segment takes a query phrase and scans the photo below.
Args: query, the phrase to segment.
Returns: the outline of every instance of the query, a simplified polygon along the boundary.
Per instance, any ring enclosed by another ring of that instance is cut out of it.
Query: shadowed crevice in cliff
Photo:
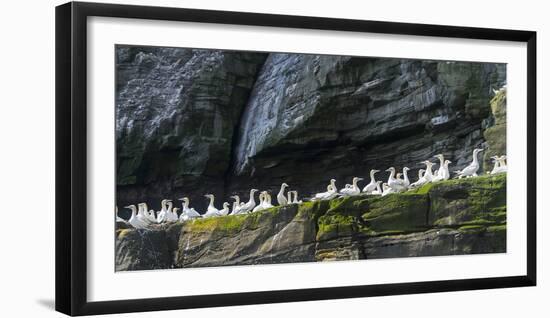
[[[276,207],[251,214],[199,219],[182,223],[160,225],[150,230],[118,229],[116,236],[116,271],[152,269],[285,263],[425,256],[456,255],[506,252],[506,175],[489,176],[452,180],[427,185],[412,191],[382,197],[365,195],[354,197]]]
[[[247,111],[248,103],[247,103],[241,107],[238,117],[233,128],[233,133],[231,137],[230,157],[229,163],[225,172],[223,180],[224,184],[224,197],[228,198],[232,193],[229,191],[234,168],[237,157],[236,150],[240,140],[239,130],[242,125],[244,115]],[[266,60],[269,55],[264,53],[264,59],[262,63],[257,65],[257,73],[253,76],[254,80],[251,87],[255,85],[258,77],[264,65]],[[249,101],[251,90],[247,90],[245,101]]]
[[[264,62],[267,55],[261,53],[174,48],[126,46],[117,46],[116,142],[117,148],[117,206],[123,206],[140,202],[146,202],[158,211],[160,199],[169,198],[175,199],[185,195],[190,197],[196,208],[203,211],[206,207],[205,193],[212,193],[221,198],[225,193],[224,180],[233,149],[233,132],[239,121],[260,67]]]

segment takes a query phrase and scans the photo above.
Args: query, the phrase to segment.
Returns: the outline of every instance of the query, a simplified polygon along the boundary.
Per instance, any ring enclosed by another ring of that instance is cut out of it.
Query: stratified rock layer
[[[119,207],[144,201],[158,210],[160,199],[188,196],[196,210],[204,211],[207,202],[202,195],[210,192],[227,201],[232,193],[247,198],[251,187],[275,192],[283,181],[306,197],[323,189],[331,177],[344,184],[354,176],[366,176],[371,168],[385,169],[392,165],[399,169],[406,165],[415,177],[421,161],[442,153],[453,162],[450,169],[458,170],[470,163],[473,148],[483,146],[489,150],[484,156],[482,171],[490,170],[487,154],[505,154],[505,90],[493,99],[493,89],[499,89],[506,81],[505,64],[352,57],[300,54],[241,52],[172,48],[119,46],[117,50],[116,134],[117,156],[117,203]]]
[[[116,244],[116,270],[137,270],[192,267],[344,260],[488,253],[506,253],[506,175],[494,175],[429,184],[416,190],[382,197],[366,195],[318,202],[309,202],[274,208],[250,214],[210,218],[160,226],[151,230],[122,229],[117,231]]]
[[[145,201],[151,206],[159,208],[158,204],[163,198],[185,193],[195,200],[208,192],[220,196],[224,194],[226,173],[230,169],[234,130],[238,125],[259,68],[265,60],[266,54],[240,52],[171,48],[119,46],[117,50],[116,144],[117,148],[117,202],[119,206]]]

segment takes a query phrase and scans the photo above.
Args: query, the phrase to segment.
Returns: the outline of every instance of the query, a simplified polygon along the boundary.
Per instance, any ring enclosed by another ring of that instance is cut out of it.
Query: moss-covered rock
[[[117,270],[274,263],[346,260],[378,258],[447,255],[506,252],[506,174],[445,181],[427,185],[413,191],[388,195],[383,197],[364,195],[318,202],[308,202],[273,208],[249,214],[191,220],[184,223],[158,226],[151,230],[118,229],[116,233],[117,245]]]
[[[430,211],[428,219],[429,224],[440,227],[450,226],[473,225],[499,224],[506,221],[506,175],[488,175],[479,177],[456,180],[451,180],[444,182],[433,184],[428,193],[430,200]]]
[[[484,137],[488,146],[483,156],[484,171],[491,171],[493,166],[491,159],[492,156],[500,156],[506,154],[506,89],[499,90],[490,102],[493,125],[487,128],[484,132]]]
[[[429,210],[429,199],[428,195],[403,193],[404,194],[391,194],[384,197],[377,197],[369,200],[369,207],[362,217],[369,229],[375,232],[393,231],[412,232],[425,230],[427,227],[427,218]]]

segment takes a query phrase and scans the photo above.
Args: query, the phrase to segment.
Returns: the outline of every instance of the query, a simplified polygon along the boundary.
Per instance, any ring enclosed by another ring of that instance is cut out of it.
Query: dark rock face
[[[217,195],[223,195],[225,175],[230,166],[234,130],[237,125],[258,71],[266,56],[262,54],[254,53],[171,48],[139,47],[119,46],[117,50],[117,89],[116,112],[117,166],[117,202],[121,207],[129,203],[146,202],[158,209],[158,202],[163,198],[185,194],[197,199],[208,191]]]
[[[118,230],[116,241],[116,270],[129,270],[278,263],[345,260],[486,253],[506,253],[506,175],[495,175],[429,184],[417,190],[381,197],[365,195],[349,198],[318,202],[309,202],[274,208],[249,214],[209,218],[162,226],[151,230]]]
[[[236,193],[248,200],[248,189],[255,187],[275,193],[283,180],[306,197],[325,188],[328,179],[336,178],[340,187],[354,176],[366,176],[371,168],[385,169],[390,166],[411,168],[410,175],[415,177],[421,161],[441,152],[453,162],[451,170],[461,169],[470,162],[473,148],[482,145],[489,147],[488,153],[502,155],[505,150],[505,95],[490,104],[493,92],[505,83],[506,73],[504,64],[433,61],[292,54],[241,52],[171,48],[119,46],[117,50],[116,136],[117,140],[117,206],[145,202],[157,209],[161,198],[176,199],[184,195],[189,196],[194,207],[201,212],[206,206],[205,193],[211,193],[224,200]],[[485,152],[483,162],[487,166],[490,162]]]
[[[243,184],[250,184],[256,187],[274,189],[284,181],[307,196],[323,188],[329,178],[334,178],[343,183],[355,176],[366,176],[371,168],[384,169],[393,165],[399,169],[405,165],[413,169],[421,168],[420,162],[442,152],[455,166],[464,167],[472,161],[472,149],[485,143],[483,132],[492,115],[489,102],[493,93],[490,88],[502,86],[505,75],[504,65],[476,63],[448,62],[285,54],[270,54],[257,79],[240,126],[233,181],[230,188],[238,192]]]

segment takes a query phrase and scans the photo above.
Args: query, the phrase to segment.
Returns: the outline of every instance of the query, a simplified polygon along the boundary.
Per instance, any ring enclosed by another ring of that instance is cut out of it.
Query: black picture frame
[[[356,20],[204,10],[177,8],[71,2],[56,7],[56,160],[56,291],[55,302],[56,310],[69,315],[84,315],[193,308],[345,298],[468,290],[526,286],[536,286],[536,32],[511,30]],[[92,16],[179,21],[344,31],[405,35],[526,42],[527,46],[527,202],[526,210],[527,224],[527,274],[522,276],[452,280],[326,288],[303,289],[157,298],[91,302],[87,302],[87,241],[86,209],[87,165],[87,105],[87,75],[86,71],[87,57],[87,18]]]

